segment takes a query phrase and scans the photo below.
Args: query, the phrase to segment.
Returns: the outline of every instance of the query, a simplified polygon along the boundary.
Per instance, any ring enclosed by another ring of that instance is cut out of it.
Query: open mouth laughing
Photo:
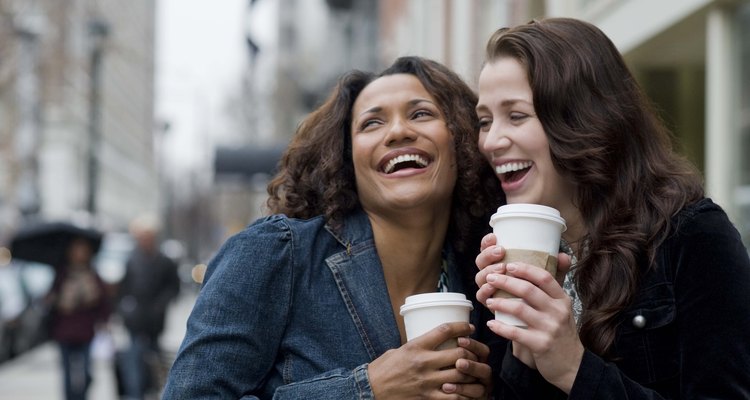
[[[427,167],[431,161],[427,156],[414,153],[402,154],[394,157],[382,163],[381,171],[388,175],[398,171],[409,168],[420,169]]]
[[[511,162],[500,165],[495,167],[495,171],[503,182],[514,182],[520,180],[529,170],[533,164],[531,161],[524,161],[522,162]]]

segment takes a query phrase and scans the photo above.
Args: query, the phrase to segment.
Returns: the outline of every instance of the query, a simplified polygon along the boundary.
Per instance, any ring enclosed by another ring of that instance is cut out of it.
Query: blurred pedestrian
[[[92,268],[93,247],[89,240],[82,238],[74,238],[68,246],[67,259],[64,265],[58,266],[58,273],[46,299],[51,307],[50,325],[51,337],[60,347],[63,372],[63,380],[66,400],[86,400],[86,393],[92,381],[91,370],[91,356],[90,347],[99,325],[106,323],[111,310],[104,283]]]
[[[162,355],[158,340],[164,328],[166,312],[169,304],[179,293],[179,280],[176,263],[160,251],[159,241],[160,223],[154,216],[141,216],[132,221],[130,231],[136,242],[136,246],[126,264],[126,271],[118,289],[118,311],[130,337],[130,345],[117,361],[120,369],[121,386],[127,399],[143,399],[150,387],[156,386],[151,366],[154,360],[158,361]]]

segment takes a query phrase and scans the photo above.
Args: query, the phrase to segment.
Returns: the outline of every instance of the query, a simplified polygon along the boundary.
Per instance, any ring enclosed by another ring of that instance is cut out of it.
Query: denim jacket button
[[[632,322],[633,326],[640,329],[644,328],[646,325],[646,318],[642,315],[637,315],[633,318]]]

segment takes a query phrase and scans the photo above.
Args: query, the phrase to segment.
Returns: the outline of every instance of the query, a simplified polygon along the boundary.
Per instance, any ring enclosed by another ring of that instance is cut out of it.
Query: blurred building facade
[[[246,24],[248,63],[244,78],[243,116],[244,120],[243,139],[218,147],[215,156],[215,197],[221,206],[217,208],[217,219],[224,232],[222,236],[230,235],[265,213],[266,186],[282,151],[304,116],[323,102],[341,74],[349,69],[375,70],[378,66],[378,3],[370,0],[254,0],[249,2]]]
[[[155,4],[149,0],[118,1],[114,0],[0,0],[0,223],[4,232],[28,218],[66,219],[76,214],[93,216],[104,228],[122,228],[135,215],[158,210],[158,177],[154,161],[154,58]]]
[[[332,86],[335,76],[350,68],[378,70],[400,55],[421,55],[441,61],[455,70],[475,88],[487,39],[497,28],[526,22],[533,18],[565,16],[586,20],[600,27],[618,47],[642,86],[661,112],[664,120],[675,133],[677,146],[704,174],[708,195],[725,208],[744,238],[746,245],[750,247],[750,156],[750,93],[750,2],[743,0],[563,0],[383,0],[376,2],[352,0],[309,1],[281,0],[277,12],[275,41],[263,42],[261,33],[249,28],[251,68],[247,78],[247,100],[267,122],[250,127],[248,135],[263,135],[287,141],[296,123],[313,108]],[[269,0],[251,1],[248,21],[252,21],[253,9],[262,9]]]

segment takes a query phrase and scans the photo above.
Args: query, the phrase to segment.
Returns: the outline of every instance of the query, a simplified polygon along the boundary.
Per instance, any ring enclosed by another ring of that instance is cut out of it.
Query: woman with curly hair
[[[560,264],[570,268],[565,280],[523,263],[501,263],[504,251],[489,234],[476,264],[481,268],[475,279],[481,287],[476,297],[491,309],[512,314],[528,324],[525,329],[490,320],[489,328],[512,343],[498,369],[496,385],[500,399],[647,399],[750,398],[750,260],[736,230],[720,207],[704,196],[701,178],[694,168],[673,150],[671,137],[646,100],[615,46],[596,26],[578,20],[552,18],[496,31],[487,44],[486,62],[479,79],[480,148],[495,169],[509,203],[537,203],[557,208],[567,223],[561,248]],[[498,288],[525,299],[525,303],[490,297]]]
[[[268,186],[270,215],[228,240],[209,265],[203,286],[188,322],[188,331],[169,376],[163,399],[201,398],[284,399],[436,398],[443,399],[485,398],[491,379],[488,345],[481,343],[473,326],[486,327],[486,310],[476,304],[471,323],[449,323],[407,343],[400,308],[408,295],[439,291],[464,292],[471,300],[476,290],[473,280],[476,249],[492,212],[503,199],[499,184],[476,147],[476,95],[457,75],[438,63],[416,57],[402,57],[378,76],[356,70],[343,76],[325,103],[302,122],[282,158],[279,172]],[[435,350],[442,342],[458,337],[458,349]]]

